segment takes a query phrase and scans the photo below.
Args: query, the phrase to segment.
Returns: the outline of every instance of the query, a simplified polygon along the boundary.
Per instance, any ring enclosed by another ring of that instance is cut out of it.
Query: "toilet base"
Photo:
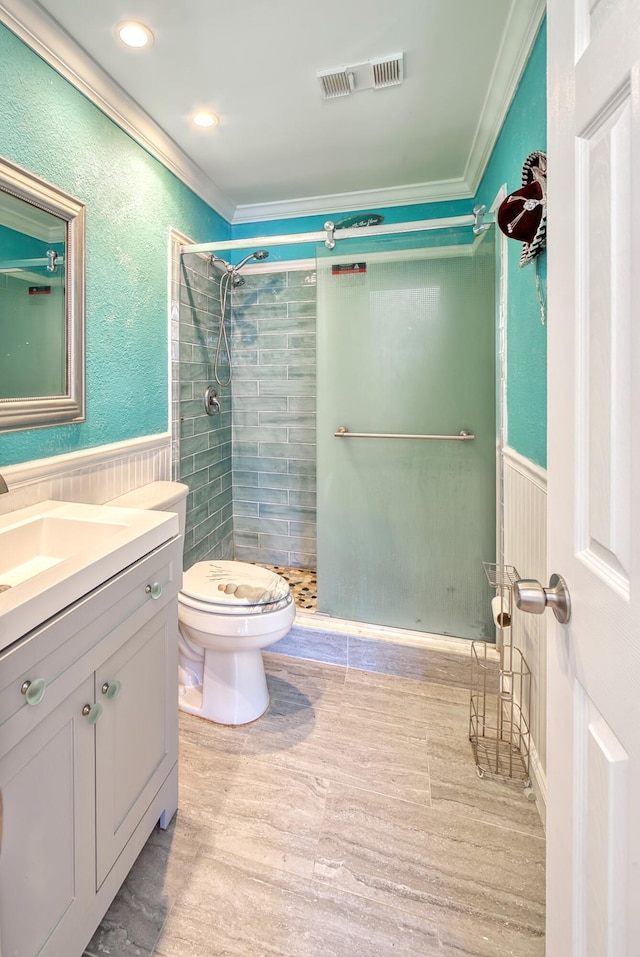
[[[257,649],[234,652],[219,651],[207,648],[204,656],[203,685],[194,687],[179,686],[178,706],[181,710],[222,725],[233,726],[244,725],[256,720],[264,714],[269,705],[269,696],[261,651]]]

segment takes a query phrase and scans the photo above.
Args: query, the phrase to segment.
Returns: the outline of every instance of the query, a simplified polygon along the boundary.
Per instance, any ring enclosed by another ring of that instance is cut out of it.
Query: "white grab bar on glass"
[[[334,434],[335,437],[348,438],[371,438],[404,439],[441,440],[462,441],[469,441],[475,439],[475,435],[465,430],[461,430],[458,434],[454,435],[434,434],[411,434],[389,433],[368,433],[352,432],[342,425]]]

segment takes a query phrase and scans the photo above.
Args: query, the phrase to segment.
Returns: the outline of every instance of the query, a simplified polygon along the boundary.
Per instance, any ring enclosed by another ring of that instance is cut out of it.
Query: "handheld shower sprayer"
[[[216,383],[220,386],[227,386],[231,380],[231,355],[225,325],[227,297],[230,283],[233,289],[245,284],[245,278],[239,275],[240,270],[251,260],[261,261],[269,257],[269,251],[262,249],[253,252],[235,265],[222,258],[211,254],[209,259],[210,265],[220,265],[224,268],[219,281],[220,303],[221,315],[218,338],[214,362],[214,376]],[[228,367],[227,379],[220,378],[219,366],[221,359]]]

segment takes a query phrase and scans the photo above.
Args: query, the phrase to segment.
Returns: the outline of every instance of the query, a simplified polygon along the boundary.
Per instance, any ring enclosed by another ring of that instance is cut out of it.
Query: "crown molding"
[[[233,217],[235,206],[203,172],[122,88],[116,84],[106,72],[74,42],[68,34],[39,6],[27,0],[1,0],[0,5],[0,21],[138,143],[184,183],[191,190],[228,221]]]
[[[497,58],[488,92],[483,106],[463,179],[469,184],[472,196],[476,194],[526,65],[546,11],[546,0],[535,0],[531,3],[518,1],[512,5],[503,35],[501,47]]]
[[[205,202],[231,224],[245,223],[356,211],[361,209],[423,204],[474,197],[505,118],[545,12],[545,0],[519,1],[512,5],[491,87],[483,107],[464,177],[395,187],[307,197],[256,204],[235,205],[220,189],[101,67],[79,47],[63,29],[34,0],[0,0],[0,21]],[[495,93],[505,84],[502,95]]]
[[[474,194],[462,178],[393,187],[349,192],[248,205],[238,205],[232,220],[232,225],[243,223],[292,218],[313,215],[333,215],[340,212],[348,212],[366,209],[411,205],[461,199],[472,199]]]

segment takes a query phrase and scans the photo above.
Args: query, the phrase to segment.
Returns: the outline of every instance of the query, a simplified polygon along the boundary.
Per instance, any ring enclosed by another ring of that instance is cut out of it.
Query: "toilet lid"
[[[201,602],[225,607],[230,611],[235,608],[246,607],[264,607],[264,610],[273,610],[279,605],[285,605],[290,599],[290,591],[288,583],[279,575],[262,567],[248,563],[232,561],[206,561],[198,563],[183,574],[182,594]]]

